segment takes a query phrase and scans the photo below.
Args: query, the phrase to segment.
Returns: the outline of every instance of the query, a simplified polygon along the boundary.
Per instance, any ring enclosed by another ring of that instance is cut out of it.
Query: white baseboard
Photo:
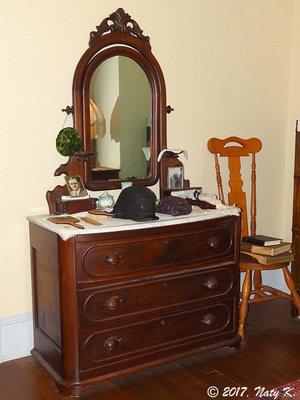
[[[28,312],[28,313],[21,314],[13,316],[5,317],[0,318],[0,363],[2,362],[11,360],[30,355],[30,351],[33,347],[33,326],[32,313]]]

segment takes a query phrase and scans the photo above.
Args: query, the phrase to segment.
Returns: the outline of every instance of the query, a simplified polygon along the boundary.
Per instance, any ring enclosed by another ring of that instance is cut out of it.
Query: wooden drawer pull
[[[114,336],[115,337],[111,337],[107,339],[106,339],[103,345],[104,349],[110,351],[114,351],[118,349],[119,349],[122,339],[118,337]]]
[[[219,285],[218,280],[212,277],[209,277],[201,284],[208,289],[213,290],[211,289],[216,289],[218,286]]]
[[[204,324],[210,326],[214,323],[216,318],[215,317],[213,314],[206,314],[201,318],[200,322]]]
[[[123,304],[124,300],[124,299],[118,296],[113,296],[109,298],[105,301],[105,307],[110,310],[115,310],[119,308],[122,302]]]
[[[103,257],[103,261],[108,265],[111,266],[115,266],[119,264],[121,259],[123,256],[122,254],[118,253],[111,253],[113,254],[109,254]]]
[[[210,248],[216,249],[218,248],[220,244],[220,240],[217,237],[213,236],[208,239],[207,244]]]

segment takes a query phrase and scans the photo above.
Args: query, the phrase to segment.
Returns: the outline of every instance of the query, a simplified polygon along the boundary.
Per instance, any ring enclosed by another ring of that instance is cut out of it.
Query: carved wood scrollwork
[[[143,30],[139,26],[137,22],[133,20],[129,14],[125,12],[121,7],[116,12],[112,13],[109,17],[103,20],[100,25],[96,27],[97,31],[92,31],[90,34],[89,46],[91,47],[96,40],[100,37],[109,32],[117,32],[126,33],[130,35],[134,36],[138,38],[148,44],[150,40],[148,36],[143,36]]]
[[[73,116],[74,127],[82,137],[83,143],[81,150],[69,157],[68,161],[57,168],[54,175],[81,176],[86,188],[93,191],[116,189],[121,189],[121,180],[109,177],[95,177],[92,167],[93,146],[91,142],[90,127],[89,92],[90,82],[96,69],[107,59],[117,56],[127,57],[137,64],[144,72],[148,80],[152,95],[151,128],[148,140],[151,153],[149,165],[151,171],[144,177],[134,179],[134,185],[153,186],[161,176],[157,160],[158,155],[162,149],[167,148],[166,137],[166,89],[163,74],[159,65],[151,51],[150,41],[149,37],[144,35],[142,29],[121,7],[102,21],[90,35],[89,40],[89,46],[78,62],[73,79],[73,105],[65,107],[63,111]],[[60,199],[61,190],[53,190],[47,192],[47,198],[49,209],[53,213],[58,213],[57,203]]]

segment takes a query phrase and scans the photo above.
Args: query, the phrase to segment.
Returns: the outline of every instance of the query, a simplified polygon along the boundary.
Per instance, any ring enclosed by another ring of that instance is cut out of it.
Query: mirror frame
[[[152,91],[152,102],[151,149],[151,176],[146,179],[137,179],[133,181],[135,185],[151,186],[157,182],[160,176],[157,158],[161,150],[167,147],[166,140],[166,91],[164,77],[161,69],[151,50],[149,37],[144,36],[139,25],[120,7],[118,10],[102,21],[90,35],[89,47],[81,58],[76,68],[73,81],[73,105],[70,109],[73,113],[75,129],[82,135],[83,143],[82,150],[70,157],[67,163],[60,166],[55,172],[55,176],[63,174],[70,175],[81,175],[87,189],[96,191],[121,188],[121,180],[110,181],[92,179],[89,115],[89,84],[94,71],[105,59],[118,55],[122,55],[130,58],[139,64],[146,74]]]

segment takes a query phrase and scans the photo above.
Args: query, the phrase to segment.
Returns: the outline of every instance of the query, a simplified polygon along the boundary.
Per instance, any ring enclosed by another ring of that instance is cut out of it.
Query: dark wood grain
[[[96,385],[81,395],[81,400],[158,400],[202,400],[208,398],[206,392],[209,385],[214,385],[220,388],[227,386],[247,386],[249,394],[253,393],[254,388],[258,386],[272,388],[299,378],[300,340],[299,342],[300,321],[289,317],[289,304],[278,300],[274,303],[269,302],[255,307],[251,306],[247,323],[247,338],[240,351],[233,350],[229,348],[221,349],[188,358],[138,372],[129,376],[116,378]],[[0,400],[59,400],[63,398],[58,394],[52,379],[31,356],[11,361],[0,364]]]
[[[232,301],[224,302],[201,308],[172,314],[168,314],[154,319],[133,324],[109,331],[101,332],[93,330],[87,330],[85,334],[82,334],[81,343],[81,366],[84,370],[115,361],[124,359],[128,360],[139,355],[143,355],[146,352],[157,352],[171,347],[175,347],[179,343],[189,342],[194,341],[195,343],[202,338],[204,343],[204,337],[220,336],[226,332],[230,333],[234,331],[233,321],[231,317],[232,311]]]
[[[294,256],[294,260],[292,263],[292,267],[291,271],[296,285],[297,290],[300,294],[300,132],[296,132],[295,139],[295,152],[294,175],[294,180],[293,203],[293,216],[292,229],[293,233],[292,242],[292,249]],[[292,315],[294,316],[299,315],[297,308],[294,305],[292,308]]]
[[[98,199],[93,197],[86,199],[76,199],[76,201],[63,201],[60,196],[69,196],[69,192],[66,185],[62,186],[58,184],[52,191],[48,190],[46,194],[46,198],[48,205],[50,214],[57,214],[76,213],[82,211],[88,211],[96,208],[96,203]]]
[[[31,243],[35,243],[31,248],[32,294],[33,299],[34,331],[34,340],[35,344],[39,349],[39,353],[42,358],[46,358],[50,369],[55,370],[58,375],[62,373],[61,350],[61,321],[59,293],[59,269],[58,260],[57,237],[54,233],[43,229],[35,225],[30,225],[30,231]]]
[[[79,396],[82,391],[97,382],[132,373],[156,365],[223,346],[236,344],[239,340],[237,333],[239,290],[238,257],[239,217],[229,216],[221,218],[170,226],[100,234],[78,235],[71,239],[64,241],[51,232],[36,225],[31,224],[31,237],[35,327],[35,346],[32,353],[54,379],[62,395]]]
[[[110,288],[84,289],[79,292],[79,302],[84,305],[80,312],[81,327],[86,327],[101,324],[105,321],[108,326],[123,323],[134,322],[140,316],[150,311],[153,316],[160,313],[162,309],[169,311],[177,310],[179,304],[182,309],[182,304],[186,303],[188,307],[193,303],[196,304],[200,301],[214,299],[223,295],[234,294],[234,268],[229,267],[225,268],[215,268],[197,272],[191,272],[182,276],[176,277],[167,277],[164,279],[153,279],[151,283],[147,282],[131,284],[123,284]],[[139,306],[138,311],[136,306],[138,303]]]
[[[167,147],[166,138],[166,88],[163,74],[159,64],[151,50],[149,37],[145,37],[137,23],[127,14],[121,8],[104,20],[91,35],[90,45],[80,59],[75,71],[73,81],[73,105],[74,127],[82,136],[83,142],[82,151],[87,152],[92,149],[90,135],[89,92],[90,80],[96,68],[108,58],[118,55],[129,57],[141,67],[147,76],[152,93],[151,116],[151,131],[149,139],[151,150],[151,156],[149,166],[149,178],[133,180],[135,185],[152,186],[158,181],[160,174],[157,161],[158,155],[161,150]],[[55,176],[63,174],[71,176],[79,175],[83,178],[86,188],[92,190],[115,189],[121,188],[121,180],[105,180],[102,176],[99,181],[97,174],[93,173],[92,166],[92,160],[83,160],[71,155],[67,163],[60,165],[55,172]],[[56,200],[60,195],[59,190],[47,191],[48,203],[52,209],[56,206]],[[108,25],[108,21],[112,22],[112,25]]]
[[[211,263],[212,260],[221,259],[225,257],[233,257],[234,253],[234,226],[223,228],[222,226],[214,227],[208,230],[203,231],[200,224],[198,232],[189,233],[189,229],[186,225],[186,230],[184,234],[177,233],[174,229],[172,236],[162,234],[161,229],[159,235],[152,239],[146,238],[134,237],[130,240],[119,239],[118,243],[107,243],[102,240],[102,243],[82,244],[77,244],[76,248],[78,257],[80,261],[79,276],[80,281],[90,280],[91,279],[118,276],[164,266],[185,265],[192,262],[197,262],[198,265]],[[214,246],[211,244],[214,239],[218,243]]]

